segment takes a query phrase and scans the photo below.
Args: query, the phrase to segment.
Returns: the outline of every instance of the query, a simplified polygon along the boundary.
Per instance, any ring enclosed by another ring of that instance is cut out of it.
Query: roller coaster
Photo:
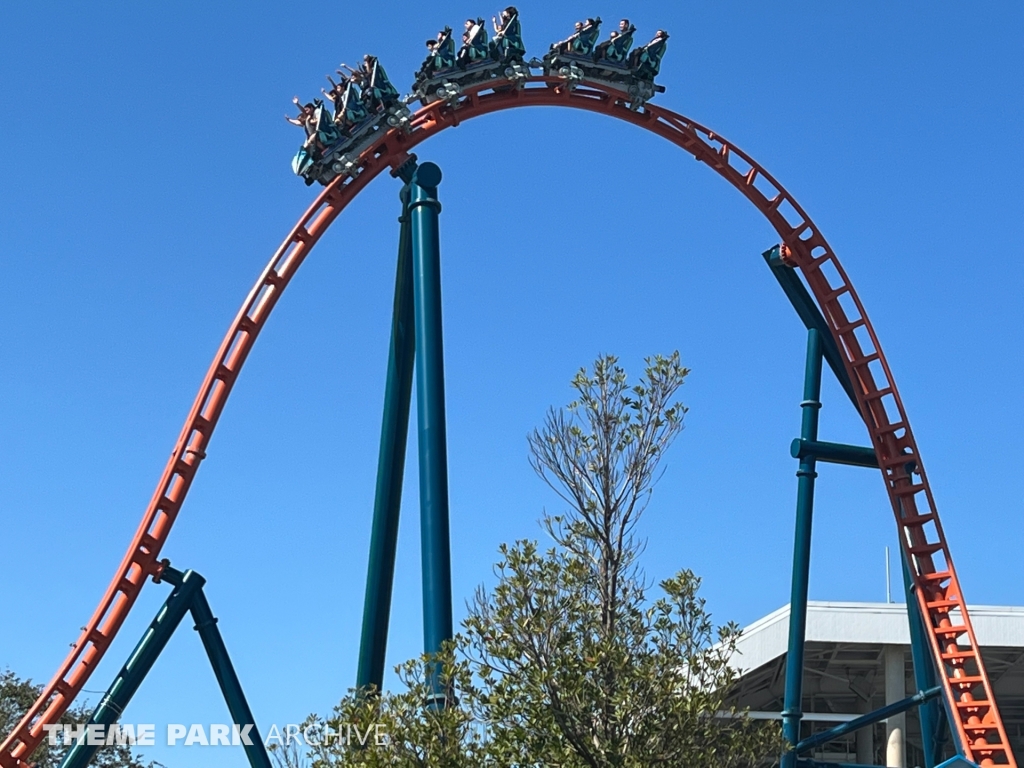
[[[115,723],[185,612],[193,615],[236,724],[255,724],[202,591],[203,579],[193,571],[178,572],[161,554],[208,448],[224,406],[256,340],[289,283],[326,230],[365,187],[386,170],[404,182],[394,312],[357,686],[382,685],[403,467],[414,372],[417,398],[422,532],[425,652],[436,651],[452,633],[448,505],[438,231],[440,170],[431,163],[419,164],[412,150],[441,131],[492,113],[527,107],[562,107],[606,115],[658,135],[710,168],[743,195],[778,233],[780,243],[764,253],[765,261],[808,330],[801,433],[790,450],[799,463],[790,629],[783,730],[790,747],[782,757],[783,768],[816,763],[800,756],[829,737],[917,706],[920,715],[926,765],[1016,766],[910,422],[890,368],[858,294],[825,237],[791,194],[764,168],[727,139],[691,119],[649,102],[662,88],[653,84],[668,35],[659,30],[657,57],[595,56],[597,19],[579,23],[573,37],[553,45],[542,61],[525,59],[515,9],[510,7],[495,24],[499,45],[480,43],[483,20],[468,20],[464,44],[480,53],[454,62],[449,27],[437,37],[411,96],[399,100],[375,59],[367,56],[362,74],[334,86],[342,126],[323,141],[330,117],[321,101],[292,121],[307,127],[308,141],[293,167],[307,181],[324,187],[278,248],[245,299],[213,359],[138,528],[94,614],[36,702],[0,746],[0,767],[30,768],[29,757],[82,690],[122,626],[147,580],[170,583],[174,590],[94,712],[92,723]],[[917,694],[826,733],[800,739],[802,666],[814,487],[819,461],[878,469],[890,499],[903,557]],[[818,440],[822,361],[827,362],[863,420],[871,444],[854,446]],[[372,112],[350,105],[357,119],[344,126],[346,102],[359,84],[377,100]],[[66,754],[62,766],[86,766],[96,749],[76,743]],[[261,739],[245,747],[251,766],[270,765]],[[633,30],[622,25],[604,49],[611,48]],[[947,728],[955,756],[943,763]]]

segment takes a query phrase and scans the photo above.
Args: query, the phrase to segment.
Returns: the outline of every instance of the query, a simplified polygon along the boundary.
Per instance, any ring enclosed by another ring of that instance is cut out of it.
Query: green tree
[[[550,410],[543,426],[529,436],[531,463],[538,474],[569,504],[564,515],[543,518],[543,526],[556,545],[543,553],[532,540],[501,548],[497,585],[491,593],[479,589],[466,622],[469,653],[482,680],[492,748],[510,764],[577,766],[751,766],[778,752],[778,729],[740,717],[723,718],[724,697],[736,674],[728,664],[740,632],[733,623],[716,628],[699,593],[700,579],[685,570],[660,584],[663,594],[652,602],[638,558],[644,545],[633,533],[651,495],[665,452],[683,428],[684,406],[674,400],[688,374],[677,354],[648,358],[644,377],[633,387],[614,356],[599,357],[590,373],[581,369],[572,381],[577,397],[565,410]]]
[[[10,670],[0,671],[0,734],[10,734],[42,692],[43,686],[32,683],[29,679],[21,679]],[[153,768],[157,763],[143,763],[140,755],[134,754],[129,745],[111,745],[99,748],[91,764],[99,768]],[[29,760],[38,768],[57,768],[66,748],[62,745],[52,746],[45,739]],[[70,707],[61,718],[60,724],[79,725],[89,722],[93,709],[85,704]]]
[[[494,765],[623,768],[658,766],[740,768],[774,760],[783,745],[777,724],[754,721],[726,708],[725,698],[736,674],[728,663],[740,634],[736,624],[715,625],[699,592],[700,580],[687,569],[660,584],[661,594],[653,599],[638,560],[644,545],[634,532],[659,477],[663,455],[682,429],[685,407],[674,399],[689,372],[676,354],[648,358],[644,377],[631,387],[615,356],[599,356],[591,371],[582,368],[571,381],[577,398],[564,409],[553,409],[528,439],[532,467],[568,504],[563,515],[543,517],[542,525],[555,544],[543,552],[533,540],[501,546],[495,588],[476,592],[461,634],[439,659],[449,691],[448,707],[434,711],[424,706],[430,692],[426,672],[434,659],[422,658],[399,668],[405,691],[380,695],[351,692],[329,719],[335,729],[347,722],[377,722],[390,738],[385,746],[334,745],[313,754],[313,768],[347,765],[449,766]]]

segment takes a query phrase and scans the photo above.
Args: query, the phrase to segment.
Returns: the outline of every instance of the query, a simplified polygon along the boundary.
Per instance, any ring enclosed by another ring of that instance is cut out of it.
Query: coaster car
[[[511,7],[503,12],[501,24],[495,19],[496,32],[494,41],[488,41],[487,30],[483,19],[467,20],[462,46],[456,54],[451,28],[447,27],[439,33],[436,39],[427,41],[428,55],[420,69],[416,72],[411,100],[419,100],[424,106],[439,100],[455,101],[465,88],[484,82],[495,80],[511,80],[514,87],[526,81],[530,73],[523,61],[525,53],[517,11]]]
[[[533,62],[542,67],[545,75],[563,78],[571,89],[582,82],[590,82],[607,86],[624,93],[631,109],[637,111],[656,93],[665,92],[665,87],[654,83],[666,46],[668,34],[660,30],[652,42],[630,52],[635,28],[625,19],[607,41],[597,44],[601,19],[597,17],[577,24],[575,33],[565,40],[553,44],[541,62]]]

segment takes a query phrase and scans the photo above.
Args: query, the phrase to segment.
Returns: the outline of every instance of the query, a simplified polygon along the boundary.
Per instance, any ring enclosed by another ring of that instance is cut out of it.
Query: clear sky
[[[0,664],[41,681],[49,679],[99,599],[124,552],[220,339],[263,265],[314,195],[288,168],[302,132],[283,121],[293,95],[311,98],[338,64],[374,52],[404,87],[438,27],[501,9],[462,3],[407,3],[7,4],[0,27],[0,232],[4,297],[0,305],[0,627]],[[715,618],[748,623],[787,602],[796,479],[788,448],[799,427],[804,332],[760,257],[776,235],[747,202],[705,167],[656,137],[596,115],[524,109],[472,121],[419,147],[419,157],[440,164],[455,608],[458,616],[476,584],[489,583],[499,542],[541,535],[535,520],[562,505],[528,468],[525,436],[550,406],[568,402],[570,375],[601,352],[615,353],[637,374],[646,355],[679,349],[693,373],[682,394],[691,411],[641,529],[650,538],[644,563],[655,581],[685,566],[702,575]],[[583,16],[632,17],[642,38],[662,27],[672,34],[657,101],[719,131],[766,166],[812,215],[850,274],[880,335],[914,426],[968,603],[1024,605],[1022,548],[1024,201],[1024,8],[1018,3],[605,3],[521,0],[524,35],[531,54],[540,54]],[[344,213],[290,285],[239,380],[164,555],[207,576],[211,602],[259,723],[286,723],[329,708],[354,680],[397,241],[398,183],[384,174]],[[881,481],[870,471],[828,466],[820,471],[811,598],[882,601],[885,595],[883,550],[897,539]],[[125,715],[132,722],[220,722],[228,717],[198,639],[184,623]],[[389,659],[397,664],[421,646],[415,450],[410,453]],[[168,590],[151,584],[87,689],[104,690]],[[826,382],[821,437],[863,444],[868,438],[836,384]],[[168,750],[149,752],[170,765],[243,766],[241,750]]]

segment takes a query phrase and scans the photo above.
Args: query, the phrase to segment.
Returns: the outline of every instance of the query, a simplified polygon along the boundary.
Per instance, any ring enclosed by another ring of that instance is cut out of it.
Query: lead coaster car
[[[657,93],[665,93],[665,87],[655,84],[652,80],[637,76],[634,69],[624,62],[620,64],[606,59],[595,61],[592,55],[586,55],[553,51],[545,55],[542,61],[533,60],[530,65],[542,67],[545,75],[565,79],[570,88],[587,81],[607,86],[624,94],[631,110],[637,111]]]

